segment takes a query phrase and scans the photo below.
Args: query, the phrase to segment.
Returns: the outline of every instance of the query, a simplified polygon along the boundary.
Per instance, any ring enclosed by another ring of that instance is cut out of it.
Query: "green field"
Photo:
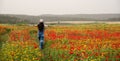
[[[65,26],[67,25],[60,26],[62,25],[57,25],[45,27],[45,33],[44,37],[45,37],[44,41],[45,41],[43,50],[40,50],[39,46],[39,42],[37,33],[38,31],[36,26],[20,25],[14,25],[4,24],[0,24],[0,61],[120,61],[120,24],[104,24],[100,23],[102,24],[88,24],[70,25]]]

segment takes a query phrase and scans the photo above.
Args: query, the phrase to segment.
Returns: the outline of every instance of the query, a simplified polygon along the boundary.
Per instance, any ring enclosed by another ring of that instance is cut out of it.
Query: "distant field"
[[[120,21],[54,21],[50,22],[44,22],[47,24],[53,24],[51,23],[58,24],[56,23],[63,24],[78,24],[91,23],[100,23],[113,24],[120,24]]]

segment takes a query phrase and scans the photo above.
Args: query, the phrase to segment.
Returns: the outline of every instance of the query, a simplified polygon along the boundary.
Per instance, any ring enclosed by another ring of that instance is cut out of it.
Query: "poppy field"
[[[44,49],[42,50],[40,50],[39,45],[38,35],[37,33],[38,31],[36,26],[21,25],[0,25],[0,61],[120,61],[120,24],[82,24],[78,25],[53,25],[46,27],[45,26],[44,39],[45,43],[44,44]]]

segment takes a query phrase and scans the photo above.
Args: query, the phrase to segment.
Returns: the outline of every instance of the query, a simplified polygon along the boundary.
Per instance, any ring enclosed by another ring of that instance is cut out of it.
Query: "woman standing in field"
[[[43,49],[44,41],[44,24],[43,19],[40,19],[40,21],[38,25],[37,24],[38,28],[38,36],[40,43],[40,49]]]

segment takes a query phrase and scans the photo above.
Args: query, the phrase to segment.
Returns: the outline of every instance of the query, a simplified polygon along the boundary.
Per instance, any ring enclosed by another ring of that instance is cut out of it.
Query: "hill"
[[[0,23],[7,23],[11,24],[20,23],[27,23],[29,21],[27,20],[23,20],[19,18],[12,16],[0,15]]]
[[[8,20],[9,19],[11,21],[15,21],[11,23],[17,22],[21,22],[22,20],[22,22],[33,23],[37,23],[41,17],[42,18],[46,21],[45,22],[60,21],[120,21],[120,14],[73,14],[69,15],[71,14],[67,15],[58,15],[46,14],[37,16],[27,15],[22,15],[8,14],[0,14],[0,24],[2,22],[3,23],[5,22],[3,21],[8,22],[4,20]]]

